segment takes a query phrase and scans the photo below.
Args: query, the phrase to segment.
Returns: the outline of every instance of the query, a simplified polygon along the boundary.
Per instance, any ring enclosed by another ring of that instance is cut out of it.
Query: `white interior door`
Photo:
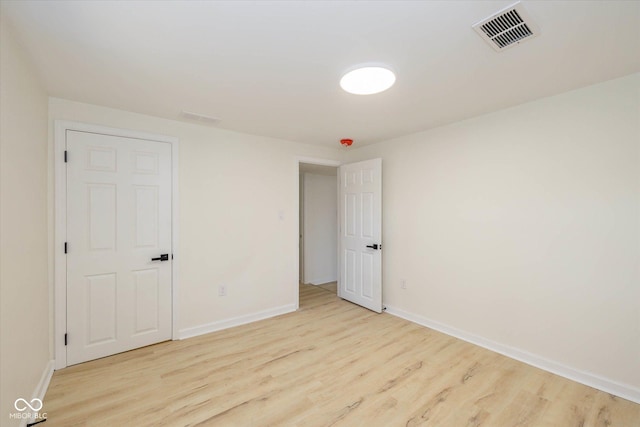
[[[382,308],[381,249],[382,251],[381,230],[382,207],[381,158],[339,166],[340,182],[339,206],[340,214],[340,271],[338,287],[339,297],[380,313]]]
[[[67,364],[71,365],[171,339],[171,146],[167,143],[68,130],[66,134],[66,148],[68,153],[67,174]]]

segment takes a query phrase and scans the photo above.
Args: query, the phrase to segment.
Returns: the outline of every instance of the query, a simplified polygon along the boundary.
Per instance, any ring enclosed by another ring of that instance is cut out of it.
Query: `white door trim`
[[[67,307],[66,282],[66,258],[64,252],[64,245],[67,235],[66,218],[67,214],[66,171],[64,160],[64,153],[66,145],[66,132],[70,130],[133,138],[167,143],[171,143],[172,163],[172,244],[171,251],[173,255],[172,276],[172,339],[179,339],[177,305],[178,295],[178,277],[177,259],[179,214],[178,209],[178,138],[127,130],[69,121],[56,120],[54,126],[54,211],[55,215],[54,232],[54,341],[55,369],[60,369],[67,366],[67,361],[64,337],[67,329],[66,318]]]
[[[295,202],[296,228],[295,240],[296,245],[300,245],[300,240],[299,236],[300,228],[300,189],[299,172],[301,163],[338,167],[343,163],[341,161],[320,158],[306,157],[295,157],[294,180],[294,198]],[[294,266],[296,280],[293,289],[295,305],[295,310],[299,309],[299,285],[300,273],[299,269],[300,265],[300,247],[295,252]],[[340,247],[336,253],[340,253]]]

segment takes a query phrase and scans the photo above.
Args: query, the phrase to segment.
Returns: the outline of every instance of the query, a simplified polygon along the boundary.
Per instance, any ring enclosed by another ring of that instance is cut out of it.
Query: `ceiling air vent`
[[[181,115],[186,118],[192,120],[213,125],[218,124],[221,120],[220,118],[209,116],[203,114],[192,112],[186,111],[182,111]]]
[[[538,35],[539,31],[529,16],[520,2],[518,2],[473,25],[474,30],[497,51],[502,51],[508,48],[530,39]]]

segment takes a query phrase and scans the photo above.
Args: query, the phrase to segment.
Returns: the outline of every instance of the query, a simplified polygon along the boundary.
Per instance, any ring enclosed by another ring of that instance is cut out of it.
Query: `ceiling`
[[[493,51],[470,26],[514,2],[510,1],[160,1],[1,1],[1,9],[11,22],[17,36],[33,58],[49,95],[177,120],[190,121],[180,115],[183,110],[220,118],[219,128],[313,144],[325,144],[338,147],[340,138],[353,138],[355,147],[415,132],[640,71],[640,1],[523,1],[524,6],[541,31],[539,36],[500,53]],[[384,63],[396,71],[397,83],[381,94],[362,96],[345,93],[339,87],[340,76],[357,64]]]

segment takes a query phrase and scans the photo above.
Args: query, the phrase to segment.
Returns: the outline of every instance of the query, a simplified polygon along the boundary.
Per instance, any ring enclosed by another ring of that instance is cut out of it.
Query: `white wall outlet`
[[[226,285],[220,285],[218,289],[218,295],[221,296],[226,296],[227,294],[227,289]]]
[[[400,285],[401,289],[407,289],[407,283],[406,279],[401,279],[401,281]]]

